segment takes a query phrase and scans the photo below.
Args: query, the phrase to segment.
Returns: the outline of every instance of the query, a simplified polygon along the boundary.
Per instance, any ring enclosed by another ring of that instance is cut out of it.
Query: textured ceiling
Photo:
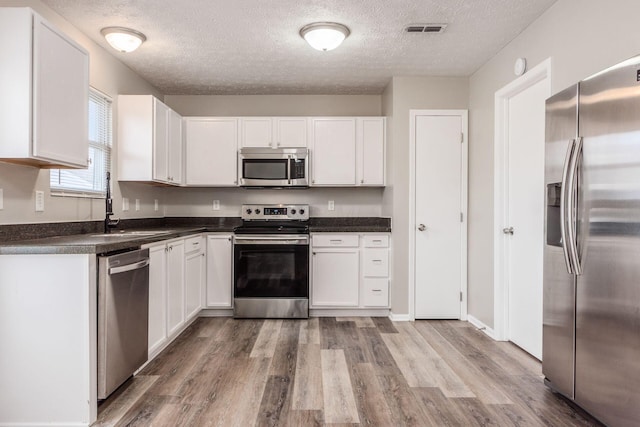
[[[556,0],[221,0],[42,0],[96,42],[110,49],[98,31],[105,26],[126,26],[142,32],[148,37],[140,49],[130,54],[111,52],[165,94],[380,94],[393,76],[469,76],[553,4]],[[310,22],[331,21],[344,23],[352,33],[338,49],[328,52],[314,51],[299,35],[299,29]],[[410,34],[402,32],[406,26],[415,23],[445,23],[449,25],[443,34]]]

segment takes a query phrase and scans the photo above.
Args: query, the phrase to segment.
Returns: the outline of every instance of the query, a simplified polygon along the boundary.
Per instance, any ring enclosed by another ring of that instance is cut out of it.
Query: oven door
[[[305,235],[243,235],[234,237],[234,317],[287,318],[308,318],[309,278],[309,237]]]

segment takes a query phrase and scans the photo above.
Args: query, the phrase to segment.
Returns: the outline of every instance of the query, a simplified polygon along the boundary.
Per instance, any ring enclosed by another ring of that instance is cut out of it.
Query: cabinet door
[[[385,122],[383,117],[373,117],[371,118],[361,118],[357,119],[358,139],[358,185],[369,186],[384,186],[385,170]]]
[[[185,305],[186,319],[190,319],[200,311],[202,303],[201,300],[203,283],[205,278],[205,270],[204,253],[199,251],[194,253],[187,255],[185,259]]]
[[[184,306],[184,264],[185,260],[184,255],[184,241],[176,241],[167,244],[168,251],[167,254],[167,290],[167,321],[168,337],[181,327],[185,319]]]
[[[271,147],[275,145],[273,140],[272,119],[267,117],[263,118],[241,118],[242,147]]]
[[[207,238],[207,275],[206,298],[206,306],[212,308],[232,308],[232,239],[230,235],[209,235]]]
[[[352,118],[314,118],[312,122],[312,145],[311,150],[312,166],[312,185],[321,186],[354,186],[356,182],[356,121]]]
[[[153,101],[153,173],[153,179],[162,182],[169,182],[168,158],[169,154],[168,147],[168,143],[169,137],[168,132],[169,108],[161,102],[154,98]]]
[[[168,110],[168,175],[169,181],[173,184],[183,184],[183,173],[182,169],[183,159],[182,121],[182,117],[173,110]]]
[[[274,138],[276,147],[307,147],[307,123],[308,119],[305,117],[279,117],[274,119]]]
[[[187,186],[237,186],[237,167],[238,121],[234,118],[222,118],[218,119],[208,118],[185,118],[186,165],[185,170]]]
[[[148,350],[150,356],[165,343],[167,336],[167,260],[166,245],[162,244],[154,247],[149,248],[150,258],[149,281],[149,311]]]
[[[316,307],[357,307],[359,303],[359,249],[313,249],[312,262],[312,295],[311,306]]]
[[[33,85],[33,156],[72,166],[86,168],[88,160],[88,126],[89,57],[87,52],[36,14],[34,18]]]

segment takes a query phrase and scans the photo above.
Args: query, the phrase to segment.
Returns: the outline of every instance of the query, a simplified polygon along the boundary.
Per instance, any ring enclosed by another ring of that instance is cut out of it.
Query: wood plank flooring
[[[424,321],[395,323],[386,318],[314,318],[306,320],[237,320],[229,318],[200,318],[154,360],[100,405],[95,426],[398,426],[600,426],[595,420],[551,392],[543,383],[540,363],[512,344],[495,342],[466,322],[450,321]]]

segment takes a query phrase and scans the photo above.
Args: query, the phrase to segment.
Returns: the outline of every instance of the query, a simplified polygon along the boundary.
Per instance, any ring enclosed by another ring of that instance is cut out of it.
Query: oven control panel
[[[309,220],[309,205],[295,205],[273,204],[266,205],[252,204],[242,205],[241,219],[246,220]]]

